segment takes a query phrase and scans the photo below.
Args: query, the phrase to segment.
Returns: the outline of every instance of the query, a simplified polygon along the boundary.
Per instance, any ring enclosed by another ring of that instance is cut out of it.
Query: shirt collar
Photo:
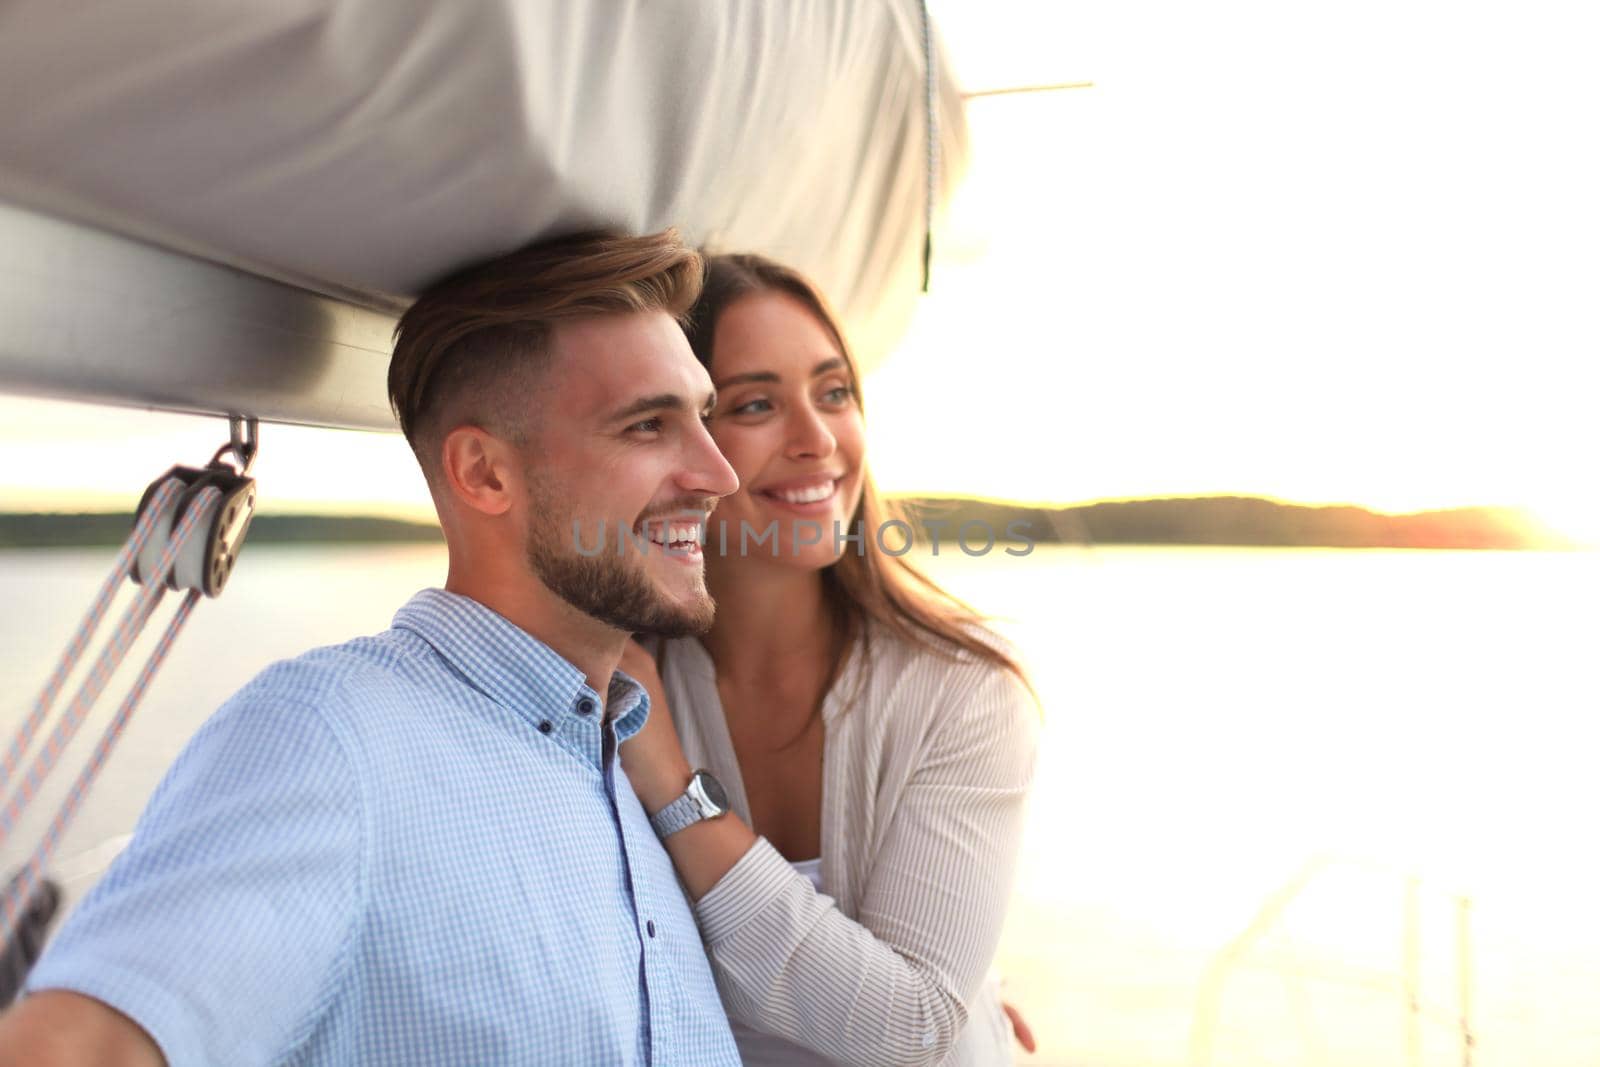
[[[526,718],[543,733],[573,745],[598,765],[600,748],[600,699],[581,671],[540,640],[476,600],[440,589],[425,589],[413,596],[396,614],[392,625],[412,632],[424,640],[474,687],[498,704]],[[637,682],[619,671],[610,678],[604,707],[608,710],[619,743],[638,733],[648,714],[648,696]]]

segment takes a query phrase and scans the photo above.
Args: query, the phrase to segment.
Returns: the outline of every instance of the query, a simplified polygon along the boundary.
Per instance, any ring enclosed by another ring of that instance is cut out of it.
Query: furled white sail
[[[641,232],[676,224],[692,241],[771,254],[812,274],[836,304],[868,359],[903,328],[920,281],[929,152],[923,8],[916,0],[460,0],[314,0],[114,3],[11,0],[0,16],[0,388],[329,425],[391,428],[381,386],[392,314],[421,286],[455,268],[545,235],[601,224]],[[964,125],[954,80],[935,62],[936,197],[948,190],[964,156]]]

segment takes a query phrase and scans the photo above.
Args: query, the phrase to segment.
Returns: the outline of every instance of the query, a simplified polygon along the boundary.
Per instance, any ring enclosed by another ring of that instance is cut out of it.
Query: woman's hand
[[[618,667],[645,687],[650,699],[650,710],[644,727],[618,750],[624,771],[646,813],[652,816],[684,794],[693,772],[682,751],[655,662],[645,649],[630,639]],[[755,836],[736,813],[729,812],[719,817],[697,822],[668,836],[663,842],[692,901],[699,901],[756,842]]]
[[[625,644],[617,668],[640,684],[646,691],[650,700],[651,717],[654,718],[657,711],[667,712],[667,704],[664,687],[654,656],[637,639],[630,639]]]
[[[1017,1007],[1008,1002],[1002,1002],[1002,1008],[1011,1026],[1015,1038],[1019,1045],[1027,1052],[1031,1054],[1036,1052],[1036,1043],[1033,1033]]]
[[[677,798],[688,785],[692,772],[684,755],[672,721],[663,683],[652,655],[636,641],[629,640],[625,647],[618,668],[644,686],[649,698],[649,713],[645,724],[639,732],[620,746],[619,754],[623,769],[647,813],[653,815]]]

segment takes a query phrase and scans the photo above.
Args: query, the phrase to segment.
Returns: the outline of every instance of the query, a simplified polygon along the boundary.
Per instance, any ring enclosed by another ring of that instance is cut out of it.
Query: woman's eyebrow
[[[714,383],[715,387],[719,391],[731,385],[752,382],[778,383],[781,379],[777,373],[769,371],[757,371],[734,375],[718,380]]]

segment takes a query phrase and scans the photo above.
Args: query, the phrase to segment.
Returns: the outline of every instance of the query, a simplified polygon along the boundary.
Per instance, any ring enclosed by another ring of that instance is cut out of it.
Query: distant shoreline
[[[283,515],[264,514],[253,518],[246,541],[253,544],[416,543],[444,543],[438,524],[365,516]],[[129,513],[0,513],[0,549],[119,546],[127,539],[133,520]]]
[[[1472,507],[1392,515],[1346,505],[1316,506],[1285,503],[1257,497],[1226,496],[1108,501],[1068,507],[1051,507],[951,498],[908,498],[896,501],[918,519],[944,519],[954,530],[962,522],[985,522],[1001,530],[1009,523],[1028,522],[1036,542],[1045,543],[1270,547],[1389,548],[1511,550],[1571,549],[1577,546],[1514,508]]]
[[[910,497],[890,500],[917,529],[918,541],[926,546],[934,535],[956,551],[963,523],[981,523],[996,531],[1020,529],[1037,544],[1172,545],[1270,547],[1470,549],[1569,549],[1575,546],[1516,510],[1479,507],[1390,515],[1350,506],[1305,506],[1252,497],[1173,498],[1102,502],[1062,508],[960,498]],[[248,541],[258,544],[443,544],[438,524],[380,517],[264,514],[253,520]],[[0,549],[116,546],[126,538],[132,518],[124,513],[0,513]]]

